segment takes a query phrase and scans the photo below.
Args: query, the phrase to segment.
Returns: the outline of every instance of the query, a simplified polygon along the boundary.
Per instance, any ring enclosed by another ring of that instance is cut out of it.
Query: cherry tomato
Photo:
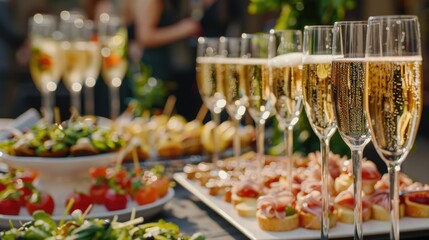
[[[70,212],[71,214],[74,210],[79,209],[83,212],[92,204],[92,202],[91,198],[87,195],[83,193],[77,192],[73,192],[67,197],[65,206],[67,206],[70,200],[73,199],[74,201],[74,202],[70,210]]]
[[[127,195],[128,193],[131,197],[142,185],[142,184],[139,179],[138,179],[134,177],[130,179],[129,179],[127,183],[126,183],[124,188],[124,186],[120,186],[126,191]]]
[[[278,182],[279,182],[280,178],[280,176],[274,176],[276,177],[272,177],[266,180],[264,184],[264,185],[266,188],[270,188],[271,187],[271,183]]]
[[[6,189],[7,187],[7,185],[2,183],[0,183],[0,192]]]
[[[116,183],[117,183],[123,187],[127,187],[127,185],[129,181],[128,174],[125,169],[121,169],[119,172],[115,173],[114,178]]]
[[[101,178],[99,177],[103,178],[106,178],[107,176],[107,167],[99,167],[97,168],[90,168],[89,172],[91,177],[94,179]]]
[[[11,198],[5,198],[7,199],[0,200],[0,214],[11,215],[19,215],[21,205],[19,201]]]
[[[169,189],[170,183],[170,181],[168,177],[162,176],[160,177],[159,177],[153,182],[149,185],[157,189],[159,193],[159,197],[161,198],[167,195]]]
[[[138,205],[143,205],[151,203],[156,201],[159,197],[159,193],[158,189],[150,185],[149,185],[141,188],[135,193],[133,197],[135,201],[136,201]]]
[[[20,179],[21,180],[25,183],[33,183],[36,178],[38,177],[38,173],[33,171],[30,171],[26,170],[26,171],[19,173],[18,172],[14,179],[16,181]]]
[[[104,204],[107,210],[112,211],[123,209],[125,209],[128,201],[127,196],[125,193],[118,193],[115,189],[109,188],[111,189],[108,189],[105,195],[104,202]]]
[[[29,199],[26,204],[27,212],[31,215],[37,210],[42,210],[46,213],[52,215],[55,206],[54,201],[51,195],[46,192],[41,191],[39,192],[34,192]]]
[[[244,187],[244,188],[238,191],[237,194],[238,196],[243,197],[257,198],[259,195],[259,193],[253,189],[249,187]]]
[[[104,200],[105,194],[107,192],[108,188],[105,184],[101,184],[97,185],[95,184],[90,187],[89,194],[90,197],[95,204],[102,204]]]
[[[22,206],[26,206],[26,203],[28,199],[32,194],[33,193],[31,189],[25,186],[19,188],[17,188],[17,192],[18,190],[20,193],[19,197],[19,201],[21,205]]]

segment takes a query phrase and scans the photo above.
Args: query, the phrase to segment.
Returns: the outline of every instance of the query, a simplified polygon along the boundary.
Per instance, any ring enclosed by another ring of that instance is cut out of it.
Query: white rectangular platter
[[[235,211],[233,207],[230,203],[225,202],[221,196],[214,197],[209,194],[207,189],[199,185],[197,181],[188,180],[185,173],[174,173],[174,179],[212,209],[233,225],[244,234],[251,239],[265,240],[282,239],[292,239],[296,240],[303,239],[320,239],[320,231],[301,228],[286,232],[273,232],[261,230],[258,225],[256,218],[248,218],[240,217]],[[400,231],[403,232],[412,231],[429,230],[429,218],[422,219],[406,217],[400,220]],[[390,226],[389,222],[371,220],[363,224],[364,236],[389,233]],[[336,226],[330,229],[329,236],[331,238],[353,237],[353,224],[346,224],[338,222]]]

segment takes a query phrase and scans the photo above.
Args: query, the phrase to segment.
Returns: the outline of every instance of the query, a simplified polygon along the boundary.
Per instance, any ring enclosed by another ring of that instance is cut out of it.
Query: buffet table
[[[155,215],[145,220],[145,222],[153,222],[162,219],[176,223],[180,228],[182,232],[189,233],[200,232],[208,239],[220,239],[224,240],[233,239],[248,239],[248,236],[243,233],[227,220],[210,207],[203,201],[184,187],[178,183],[174,188],[174,197],[165,205],[163,210]],[[429,228],[427,228],[423,231],[401,232],[402,239],[429,239]],[[169,166],[173,168],[172,171],[181,171],[185,161],[176,160],[178,161],[167,161]],[[379,235],[365,235],[365,239],[389,239],[388,233]],[[0,125],[4,127],[11,123],[11,119],[0,119]],[[205,158],[201,158],[190,159],[186,162],[202,161]],[[28,121],[18,122],[22,126],[28,125]],[[3,163],[0,167],[0,171],[7,171]],[[335,238],[338,239],[351,239],[351,237],[345,238]],[[23,119],[35,119],[28,117]],[[352,236],[352,231],[349,236]]]

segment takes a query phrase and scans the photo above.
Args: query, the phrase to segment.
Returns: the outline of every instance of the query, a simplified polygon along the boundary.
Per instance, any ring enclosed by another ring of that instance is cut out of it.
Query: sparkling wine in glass
[[[98,24],[98,31],[101,42],[101,57],[102,55],[101,72],[102,76],[106,84],[109,88],[110,96],[110,115],[111,119],[115,119],[119,116],[120,110],[120,94],[119,89],[122,84],[123,78],[126,72],[127,68],[126,50],[127,46],[127,30],[122,24],[121,20],[118,16],[102,13],[100,16],[100,20]]]
[[[369,126],[366,120],[364,108],[364,94],[366,67],[365,56],[367,21],[344,21],[334,23],[333,33],[332,56],[333,54],[332,71],[332,92],[337,128],[342,138],[351,150],[351,155],[353,167],[354,201],[354,239],[363,239],[362,222],[362,181],[361,164],[363,152],[366,145],[370,140]]]
[[[61,60],[60,47],[58,41],[53,36],[56,31],[57,22],[55,16],[37,13],[29,19],[29,33],[31,49],[30,64],[29,63],[31,77],[36,86],[41,93],[42,97],[42,111],[44,119],[50,124],[53,120],[53,109],[55,98],[54,98],[58,83],[61,77],[62,67]]]
[[[368,19],[368,26],[365,59],[367,63],[367,71],[365,83],[365,109],[375,149],[387,166],[390,180],[390,216],[391,224],[390,239],[399,239],[399,197],[398,174],[402,163],[406,158],[415,140],[421,116],[423,102],[422,95],[422,61],[419,22],[417,16],[394,15],[392,16],[373,16]]]
[[[219,44],[219,38],[200,37],[198,40],[196,66],[196,76],[199,92],[206,107],[210,110],[212,119],[215,123],[217,128],[220,123],[220,114],[226,105],[225,99],[222,93],[222,82],[219,77],[217,69]],[[212,160],[215,164],[219,158],[219,152],[218,135],[215,130],[213,134],[213,151]]]
[[[298,121],[303,106],[302,91],[302,32],[299,30],[270,30],[271,37],[270,41],[271,57],[270,61],[271,79],[271,90],[275,98],[275,102],[274,106],[279,126],[284,132],[285,155],[286,157],[286,172],[288,189],[292,189],[292,174],[293,134],[293,128]]]
[[[242,68],[243,79],[247,82],[247,86],[245,89],[245,94],[248,100],[248,105],[247,109],[255,122],[257,133],[257,167],[258,175],[259,177],[265,162],[264,151],[264,143],[265,123],[273,114],[274,109],[273,105],[275,100],[270,88],[269,59],[269,44],[270,34],[266,33],[248,34],[243,32],[241,39],[241,48]]]
[[[85,100],[84,105],[86,114],[91,115],[95,115],[94,102],[94,87],[100,72],[101,64],[101,60],[100,45],[97,33],[93,21],[87,19],[84,22],[85,49],[86,59],[86,64],[84,74],[84,90]]]
[[[86,62],[86,45],[84,33],[84,19],[79,15],[69,15],[61,14],[64,16],[68,16],[68,18],[62,18],[60,25],[60,29],[63,36],[62,42],[61,44],[63,68],[63,81],[71,96],[71,105],[80,115],[81,111],[81,93],[85,76],[84,74],[87,63]]]
[[[233,119],[236,131],[233,142],[234,158],[238,161],[241,153],[240,136],[239,134],[240,122],[246,111],[247,102],[247,98],[245,94],[247,83],[242,77],[242,68],[240,54],[240,47],[241,39],[236,37],[221,37],[219,40],[219,55],[217,68],[218,72],[218,76],[222,82],[222,86],[221,90],[226,102],[226,110],[231,118]]]
[[[332,45],[332,26],[321,25],[317,26],[305,26],[304,31],[303,58],[303,91],[304,107],[311,126],[313,130],[320,140],[321,150],[322,199],[321,239],[328,239],[329,229],[330,224],[329,217],[329,206],[330,196],[328,188],[329,175],[328,162],[328,158],[330,150],[329,144],[330,140],[336,129],[333,101],[332,102],[331,75],[332,53],[331,43]]]

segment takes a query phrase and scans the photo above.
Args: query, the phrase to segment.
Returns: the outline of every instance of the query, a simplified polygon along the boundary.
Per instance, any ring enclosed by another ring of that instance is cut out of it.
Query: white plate
[[[164,205],[174,197],[174,190],[170,187],[168,194],[162,198],[152,203],[145,205],[141,206],[137,205],[134,201],[129,201],[126,209],[114,211],[108,211],[104,206],[100,205],[95,205],[92,210],[90,214],[88,214],[88,218],[94,217],[95,218],[106,218],[110,219],[117,215],[119,221],[125,221],[130,219],[131,212],[135,209],[136,217],[141,217],[148,218],[158,213],[163,210]],[[4,215],[0,214],[0,227],[7,228],[10,226],[8,221],[12,221],[15,227],[17,227],[24,223],[33,220],[31,216],[27,212],[25,208],[21,208],[20,215],[15,216],[9,215]],[[62,216],[62,212],[56,211],[52,217],[56,221],[61,220]],[[70,219],[69,215],[66,219]]]
[[[78,172],[86,172],[92,167],[97,167],[107,165],[117,159],[118,152],[113,152],[86,156],[72,157],[42,157],[12,156],[0,151],[0,161],[2,161],[8,165],[15,168],[24,168],[28,169],[35,170],[41,173],[45,173],[51,175],[62,174],[74,174]]]
[[[320,231],[301,228],[286,232],[273,232],[261,230],[258,225],[256,218],[245,218],[241,217],[236,213],[231,204],[224,201],[223,197],[217,196],[219,197],[212,196],[208,193],[208,189],[200,186],[198,182],[194,181],[188,180],[185,173],[174,173],[174,179],[183,186],[195,195],[202,201],[233,225],[244,234],[251,239],[265,240],[280,239],[292,239],[296,240],[301,239],[320,239]],[[425,230],[429,230],[429,218],[422,219],[406,217],[400,220],[400,232]],[[371,220],[363,224],[364,236],[389,233],[390,227],[389,222]],[[336,223],[338,224],[330,230],[329,235],[330,238],[334,238],[353,237],[353,224]]]
[[[0,151],[0,160],[9,166],[14,168],[35,170],[39,173],[39,177],[35,180],[35,185],[38,189],[46,191],[51,194],[58,205],[64,205],[67,195],[75,190],[83,192],[88,192],[91,182],[90,176],[88,172],[91,167],[98,167],[107,165],[116,160],[118,154],[117,152],[93,155],[89,156],[75,157],[47,158],[41,157],[31,157],[11,156]]]

